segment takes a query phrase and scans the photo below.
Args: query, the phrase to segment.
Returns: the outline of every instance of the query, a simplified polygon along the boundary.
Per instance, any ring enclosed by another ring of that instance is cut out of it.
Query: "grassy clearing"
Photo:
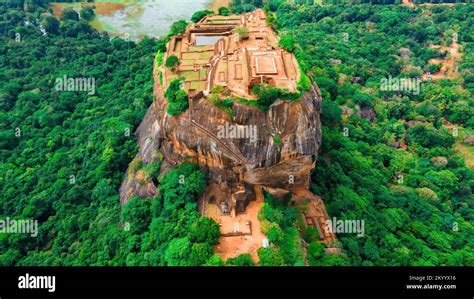
[[[187,81],[192,81],[199,80],[199,72],[189,71],[182,71],[181,73],[180,71],[180,76],[184,77],[186,80]]]

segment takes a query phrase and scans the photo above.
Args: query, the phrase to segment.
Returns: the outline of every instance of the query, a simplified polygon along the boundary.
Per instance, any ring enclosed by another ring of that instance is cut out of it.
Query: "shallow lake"
[[[142,0],[140,1],[122,1],[126,4],[125,8],[108,15],[97,15],[97,19],[100,29],[108,31],[111,35],[128,36],[132,39],[136,40],[141,38],[145,35],[155,37],[164,37],[168,32],[172,23],[178,20],[183,19],[189,21],[193,13],[199,10],[205,9],[213,0]]]

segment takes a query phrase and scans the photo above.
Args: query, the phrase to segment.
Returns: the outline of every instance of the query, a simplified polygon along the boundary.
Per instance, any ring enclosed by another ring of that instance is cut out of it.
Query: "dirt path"
[[[450,79],[458,77],[457,69],[454,62],[461,59],[461,53],[459,53],[459,45],[455,39],[453,42],[449,47],[444,46],[439,48],[441,51],[445,51],[448,53],[447,58],[443,59],[431,59],[430,62],[432,64],[442,64],[441,70],[434,74],[424,74],[422,78],[424,80]],[[402,0],[402,5],[407,6],[413,7],[418,6],[452,6],[457,3],[428,3],[416,4],[411,0]]]
[[[460,142],[456,144],[456,146],[458,150],[464,157],[466,166],[470,168],[474,168],[474,148],[473,146],[465,145]]]
[[[264,201],[262,192],[260,187],[256,187],[256,200],[249,203],[244,214],[240,214],[235,217],[231,217],[230,215],[221,215],[221,214],[216,205],[209,204],[208,209],[207,216],[213,218],[220,226],[221,235],[227,235],[237,231],[246,235],[238,236],[221,236],[219,240],[219,244],[214,247],[214,252],[221,256],[224,261],[242,254],[249,253],[256,265],[258,262],[258,257],[257,250],[263,246],[263,241],[267,237],[260,231],[260,223],[257,217]]]
[[[441,63],[442,65],[440,71],[434,74],[427,75],[423,75],[423,79],[430,78],[433,80],[440,79],[453,79],[459,76],[455,64],[456,61],[461,59],[461,54],[459,51],[459,44],[454,40],[450,47],[440,47],[440,50],[448,52],[447,58],[443,59],[434,59],[430,60],[430,63]]]

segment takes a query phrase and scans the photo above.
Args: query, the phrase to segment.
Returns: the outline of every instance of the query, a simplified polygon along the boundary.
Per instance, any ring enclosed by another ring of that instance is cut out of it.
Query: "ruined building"
[[[173,78],[184,77],[186,82],[184,88],[191,95],[203,90],[204,95],[208,95],[214,86],[219,85],[227,88],[236,96],[249,99],[254,97],[250,90],[255,86],[264,83],[293,92],[297,91],[296,83],[300,76],[299,70],[294,55],[278,47],[278,38],[272,28],[267,25],[265,15],[262,10],[256,10],[255,12],[238,16],[208,16],[181,35],[173,37],[168,45],[167,56],[174,55],[181,59],[177,71],[167,69],[163,77],[165,87]]]

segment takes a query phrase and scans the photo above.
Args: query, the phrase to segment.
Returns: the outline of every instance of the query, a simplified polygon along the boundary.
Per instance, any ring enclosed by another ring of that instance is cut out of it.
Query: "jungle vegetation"
[[[352,5],[298,1],[269,0],[266,6],[271,24],[284,38],[282,44],[294,52],[303,71],[320,88],[323,98],[323,143],[311,185],[313,191],[324,199],[331,217],[365,220],[365,237],[340,234],[336,245],[344,254],[327,256],[312,230],[300,231],[291,198],[281,203],[268,195],[260,216],[271,243],[269,248],[259,250],[260,265],[411,265],[474,265],[474,194],[474,174],[461,147],[473,150],[462,141],[474,130],[474,108],[472,98],[474,89],[473,8],[469,5],[410,7],[387,3],[378,5]],[[35,238],[18,234],[0,234],[0,265],[225,265],[211,250],[219,238],[219,226],[211,219],[200,216],[197,210],[197,199],[208,181],[203,171],[193,164],[184,164],[157,178],[160,195],[152,199],[132,198],[122,209],[118,192],[125,171],[138,150],[133,134],[153,100],[152,66],[155,53],[164,47],[166,40],[145,38],[138,43],[110,37],[93,29],[86,20],[70,16],[57,21],[42,1],[3,1],[0,8],[0,217],[39,220],[39,235]],[[457,77],[421,82],[420,93],[380,90],[382,78],[418,78],[433,68],[429,60],[447,55],[430,45],[451,46],[455,32],[462,54]],[[95,78],[95,93],[56,90],[55,81],[64,77]],[[263,1],[235,0],[230,10],[237,13],[263,6]],[[249,255],[243,255],[227,261],[228,265],[252,265]],[[170,36],[182,32],[188,24],[183,19],[172,27]],[[136,169],[147,168],[153,177],[160,165],[142,165],[137,161]],[[273,98],[271,90],[268,97],[270,104]]]

